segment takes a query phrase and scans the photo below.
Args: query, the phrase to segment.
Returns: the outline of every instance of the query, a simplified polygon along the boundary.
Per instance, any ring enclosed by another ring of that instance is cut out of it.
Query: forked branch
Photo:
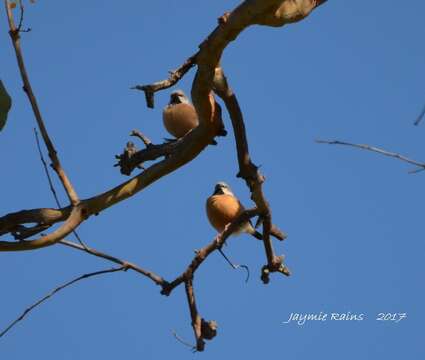
[[[191,96],[200,124],[180,140],[168,144],[154,145],[147,138],[136,133],[144,141],[146,148],[140,152],[131,146],[127,147],[126,160],[130,164],[123,170],[122,165],[123,158],[119,158],[122,172],[128,174],[145,161],[163,158],[129,180],[99,195],[80,201],[61,165],[55,149],[47,131],[28,78],[20,46],[20,34],[14,23],[9,1],[5,0],[11,37],[24,85],[24,89],[30,101],[42,136],[48,150],[52,165],[58,175],[72,205],[58,209],[48,209],[44,208],[20,211],[0,217],[0,234],[17,233],[21,240],[42,231],[59,222],[64,222],[58,229],[47,235],[42,235],[39,239],[14,242],[0,241],[0,251],[12,251],[31,250],[59,243],[118,264],[119,268],[93,273],[97,275],[103,273],[131,269],[148,278],[161,287],[161,294],[168,295],[178,286],[184,283],[196,340],[196,350],[203,351],[205,344],[204,339],[212,339],[216,334],[217,327],[215,321],[206,321],[200,316],[196,305],[193,282],[195,272],[209,255],[222,247],[227,238],[240,227],[240,224],[255,216],[259,216],[263,225],[263,239],[267,262],[263,267],[261,278],[264,283],[268,282],[270,273],[277,271],[289,276],[289,272],[283,263],[283,257],[276,256],[270,238],[271,233],[278,234],[282,239],[286,236],[276,227],[272,225],[271,209],[262,189],[264,178],[250,157],[243,116],[236,97],[228,84],[219,64],[223,52],[230,42],[235,40],[241,32],[251,25],[282,26],[302,20],[327,0],[246,0],[235,9],[219,18],[219,24],[199,47],[199,51],[191,57],[165,80],[153,84],[136,86],[137,90],[144,90],[148,106],[153,108],[155,92],[174,86],[195,64],[197,68],[191,91]],[[256,205],[255,209],[246,210],[209,244],[197,251],[191,262],[182,274],[170,282],[151,272],[132,264],[96,250],[63,240],[69,234],[91,215],[96,214],[134,195],[159,179],[175,171],[195,158],[210,144],[220,126],[220,109],[214,97],[214,92],[223,100],[230,115],[234,129],[239,165],[239,177],[243,178],[250,190],[252,199]],[[61,289],[83,278],[95,275],[86,274],[56,289],[40,301],[45,300]],[[37,224],[31,228],[24,225],[33,223]],[[24,312],[23,316],[35,306]]]
[[[154,96],[155,92],[169,88],[176,84],[192,67],[196,65],[196,58],[197,54],[195,54],[190,57],[177,69],[169,72],[170,75],[168,79],[156,82],[152,84],[144,85],[137,85],[131,88],[134,89],[144,91],[147,105],[150,108],[154,108]]]
[[[215,135],[218,124],[216,104],[212,92],[215,69],[226,46],[232,41],[247,27],[256,24],[275,26],[280,26],[301,20],[310,14],[313,9],[324,2],[317,0],[246,0],[232,12],[221,19],[220,23],[201,45],[196,57],[197,70],[192,87],[192,100],[199,119],[199,126],[189,133],[176,144],[172,155],[149,167],[140,174],[108,191],[88,199],[81,201],[80,205],[84,210],[85,218],[98,213],[134,195],[162,177],[178,169],[198,156],[200,152],[206,148]],[[56,237],[53,241],[43,241],[31,240],[10,245],[0,241],[0,251],[7,251],[30,250],[54,244],[61,239]],[[253,196],[260,209],[264,210],[268,207],[261,195],[261,187],[257,185],[263,180],[259,178],[255,182]],[[35,110],[43,139],[48,138],[34,97],[30,96]],[[19,46],[19,34],[12,31],[13,44],[18,47],[18,60],[21,70],[23,62]],[[63,220],[65,214],[70,214],[70,208],[58,209],[58,216],[50,220],[50,224]],[[4,234],[9,225],[1,227],[4,217],[0,219],[0,234]],[[265,215],[264,223],[266,234],[270,222]],[[49,152],[55,159],[56,153],[53,147],[49,145]],[[274,263],[269,250],[269,263]],[[7,11],[10,16],[11,11],[6,0]],[[44,209],[36,209],[29,212],[40,212]],[[59,235],[64,236],[66,232],[62,231]],[[11,227],[15,227],[21,223],[16,223]]]

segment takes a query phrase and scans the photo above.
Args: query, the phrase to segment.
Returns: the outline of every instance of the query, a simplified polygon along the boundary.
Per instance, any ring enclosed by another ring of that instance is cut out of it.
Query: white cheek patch
[[[222,188],[223,195],[224,194],[229,195],[234,197],[234,195],[230,189],[226,188]]]
[[[190,103],[188,99],[184,96],[179,96],[178,99],[180,103],[190,104],[188,103]]]

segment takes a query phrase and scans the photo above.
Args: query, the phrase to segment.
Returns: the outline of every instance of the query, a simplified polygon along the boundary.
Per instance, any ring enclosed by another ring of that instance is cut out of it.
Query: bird
[[[195,108],[190,102],[188,98],[182,90],[176,90],[171,93],[169,102],[163,110],[163,123],[168,133],[178,139],[183,137],[190,131],[199,125],[199,120]],[[224,127],[224,124],[221,117],[221,108],[218,103],[215,102],[215,107],[216,111],[215,115],[217,118],[215,132],[215,136],[226,136],[227,132]],[[213,138],[209,144],[216,145],[218,144]]]
[[[171,92],[169,104],[163,109],[163,122],[166,129],[170,134],[176,138],[180,138],[186,135],[191,130],[197,127],[199,123],[197,114],[195,109],[181,89]]]
[[[234,194],[229,186],[224,182],[218,182],[215,186],[213,194],[209,196],[206,202],[206,210],[208,219],[211,225],[219,232],[223,232],[226,226],[237,218],[245,209],[244,207]],[[254,228],[250,220],[248,220],[240,225],[240,226],[234,234],[247,233],[253,236],[259,240],[263,239],[262,234]],[[276,229],[272,229],[270,234],[279,239],[283,240],[287,236]]]

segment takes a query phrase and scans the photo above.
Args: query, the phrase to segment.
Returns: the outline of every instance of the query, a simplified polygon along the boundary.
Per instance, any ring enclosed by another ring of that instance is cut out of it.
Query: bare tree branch
[[[21,21],[18,28],[15,25],[12,10],[9,1],[5,0],[5,4],[9,26],[9,32],[17,59],[19,68],[23,83],[23,88],[30,102],[38,125],[42,136],[48,150],[49,156],[52,162],[52,167],[56,172],[67,194],[72,205],[76,206],[79,202],[79,198],[65,172],[62,167],[55,148],[46,129],[39,106],[33,91],[25,65],[20,43],[20,33]],[[20,1],[21,9],[21,20],[23,16],[23,6]]]
[[[168,282],[154,273],[143,269],[136,265],[107,254],[101,252],[92,248],[85,248],[78,244],[61,239],[60,243],[78,250],[86,252],[121,265],[126,269],[131,269],[149,278],[156,284],[162,287],[161,294],[168,296],[180,284],[184,283],[189,307],[192,320],[192,326],[195,334],[196,342],[196,351],[203,351],[205,346],[205,339],[209,340],[216,336],[217,324],[215,321],[207,321],[200,317],[196,306],[195,297],[193,286],[193,278],[196,271],[209,255],[216,250],[220,250],[227,238],[235,231],[239,228],[240,224],[257,215],[258,211],[255,209],[250,209],[241,214],[234,222],[230,223],[222,233],[218,234],[216,238],[208,245],[202,249],[197,251],[195,257],[184,272],[171,283]]]
[[[163,287],[167,286],[168,283],[161,277],[150,271],[144,269],[133,263],[123,260],[111,255],[102,252],[95,249],[91,247],[83,247],[83,246],[73,242],[65,240],[61,240],[59,243],[68,247],[88,253],[94,256],[99,257],[117,264],[121,266],[134,271],[151,279],[154,283]]]
[[[0,332],[0,338],[3,336],[12,328],[19,322],[25,318],[28,314],[30,312],[35,308],[50,298],[58,292],[75,283],[81,280],[100,275],[115,272],[121,271],[125,271],[127,269],[124,267],[118,267],[120,268],[115,268],[104,270],[94,272],[85,274],[78,277],[57,287],[48,294],[43,297],[27,308],[20,316],[7,326],[4,330]]]
[[[38,249],[44,247],[53,245],[74,231],[87,217],[87,213],[85,207],[80,204],[72,208],[69,216],[63,224],[57,229],[51,233],[46,235],[42,235],[39,239],[27,240],[18,242],[0,241],[0,251],[25,251]],[[15,225],[12,230],[17,230],[15,229],[20,226]],[[1,230],[0,228],[0,233],[5,233]],[[45,225],[42,222],[41,225]]]
[[[217,332],[217,324],[214,320],[210,321],[207,321],[201,317],[198,311],[195,299],[195,295],[193,285],[193,276],[185,280],[185,290],[190,312],[191,318],[191,322],[195,337],[196,341],[196,351],[204,351],[205,345],[205,339],[210,340],[216,336]]]
[[[18,0],[18,2],[20,9],[20,16],[19,23],[16,30],[19,32],[21,31],[23,23],[24,17],[24,12],[25,10],[23,5],[22,0]]]
[[[191,318],[191,323],[193,328],[196,341],[196,351],[204,351],[205,343],[202,337],[201,328],[201,318],[198,312],[196,304],[193,286],[193,278],[185,280],[185,290],[189,307]]]
[[[235,221],[228,225],[224,231],[220,234],[208,245],[202,249],[197,251],[194,258],[182,275],[171,283],[166,281],[157,275],[149,271],[143,269],[138,266],[91,248],[85,248],[78,244],[64,240],[60,241],[61,244],[80,250],[105,259],[121,265],[126,269],[131,269],[151,279],[156,284],[162,287],[161,294],[169,296],[172,290],[184,282],[187,298],[192,320],[192,326],[194,330],[196,341],[196,351],[203,351],[205,345],[204,338],[209,340],[216,336],[217,324],[215,321],[207,321],[200,317],[196,306],[193,285],[193,280],[194,274],[203,261],[215,250],[220,250],[227,238],[235,231],[239,228],[240,224],[259,213],[256,209],[246,210],[246,211],[238,217]]]
[[[317,139],[316,143],[324,144],[337,145],[341,145],[353,147],[358,148],[369,151],[374,152],[390,157],[395,158],[413,165],[414,165],[420,168],[414,170],[408,172],[410,173],[416,173],[425,170],[425,164],[411,159],[397,153],[387,151],[376,147],[370,146],[366,144],[358,144],[341,141],[335,140],[330,141]]]
[[[168,79],[156,82],[152,84],[146,85],[136,85],[130,89],[134,89],[144,91],[147,105],[150,108],[154,108],[154,96],[155,92],[169,88],[176,84],[196,63],[196,58],[197,54],[195,54],[190,57],[177,69],[173,71],[170,71],[170,75]]]
[[[254,217],[259,215],[259,211],[255,208],[246,210],[237,217],[232,223],[228,224],[224,231],[218,234],[214,240],[200,250],[197,250],[195,255],[191,262],[183,273],[163,287],[161,294],[168,296],[178,286],[193,276],[193,275],[199,267],[211,253],[221,248],[225,242],[239,227],[241,223],[245,222]]]
[[[270,206],[263,192],[262,185],[264,178],[250,158],[243,116],[236,98],[219,66],[220,59],[224,50],[230,42],[235,40],[241,32],[251,25],[282,26],[302,20],[326,0],[246,0],[230,13],[226,13],[219,18],[219,24],[199,47],[199,51],[170,75],[169,79],[148,85],[134,87],[145,92],[148,107],[154,107],[154,92],[174,86],[195,64],[198,68],[192,85],[191,96],[200,124],[178,141],[154,146],[149,139],[141,133],[133,132],[132,135],[139,137],[147,148],[138,152],[133,145],[126,147],[126,157],[118,156],[121,172],[128,174],[145,161],[164,158],[131,179],[102,194],[80,201],[60,164],[56,151],[46,129],[27,75],[20,46],[20,34],[14,23],[8,0],[5,0],[11,37],[26,92],[31,104],[42,136],[48,150],[50,159],[69,197],[71,205],[60,209],[44,208],[20,211],[0,217],[0,234],[15,233],[22,239],[36,234],[59,222],[64,222],[58,229],[47,235],[43,235],[38,239],[15,242],[0,241],[0,251],[12,251],[31,250],[59,243],[121,265],[121,267],[83,275],[59,287],[30,307],[0,335],[5,333],[35,307],[62,289],[82,279],[104,273],[131,269],[147,277],[162,288],[161,293],[167,296],[180,284],[184,284],[196,340],[196,351],[204,351],[205,341],[216,337],[217,325],[215,321],[206,321],[198,313],[193,285],[194,274],[209,255],[222,247],[228,237],[239,228],[242,223],[258,215],[263,225],[263,240],[267,261],[263,268],[261,277],[264,283],[268,282],[270,273],[277,271],[289,276],[289,271],[283,263],[283,257],[275,255],[270,238],[271,233],[283,240],[287,236],[273,225]],[[239,164],[239,177],[243,177],[251,192],[251,197],[257,206],[243,212],[210,243],[198,251],[183,273],[170,282],[151,272],[115,257],[63,239],[91,215],[96,214],[132,196],[161,178],[175,171],[198,156],[221,131],[221,110],[214,96],[214,92],[222,98],[229,112],[234,130]],[[29,228],[23,224],[37,224]]]
[[[0,218],[0,235],[2,235],[14,231],[19,225],[32,223],[48,225],[52,225],[58,222],[65,221],[69,216],[71,212],[71,207],[67,207],[62,209],[44,208],[35,209],[29,210],[23,210],[13,213],[8,214]]]
[[[262,189],[262,185],[265,179],[259,171],[257,166],[251,161],[243,116],[236,96],[230,87],[222,69],[218,66],[215,70],[214,85],[214,90],[217,94],[224,102],[229,113],[232,122],[237,150],[239,166],[239,172],[237,176],[244,179],[251,192],[251,198],[256,204],[263,222],[263,239],[267,260],[267,269],[271,272],[280,272],[286,275],[290,274],[286,266],[282,265],[283,257],[279,257],[275,255],[270,237],[271,231],[279,238],[283,239],[287,236],[276,227],[272,225],[271,209]]]
[[[62,167],[55,148],[50,138],[46,128],[35,96],[30,83],[29,78],[24,61],[20,43],[20,34],[24,10],[22,2],[19,2],[21,10],[21,18],[19,26],[16,27],[12,13],[12,9],[8,0],[4,0],[9,26],[9,32],[15,52],[23,84],[24,91],[27,95],[33,110],[37,123],[51,159],[53,168],[56,172],[67,194],[72,206],[72,211],[68,212],[70,216],[62,226],[51,234],[45,235],[38,239],[27,241],[22,241],[18,243],[0,242],[0,247],[1,251],[12,251],[29,250],[54,244],[59,240],[74,230],[81,222],[85,220],[87,213],[85,207],[80,205],[79,199],[71,183]],[[22,224],[12,224],[13,231]],[[47,224],[40,223],[34,228],[41,228]],[[0,234],[4,234],[4,230],[0,228]]]
[[[131,131],[130,136],[133,136],[139,138],[144,143],[147,148],[152,145],[152,144],[151,140],[138,130],[136,129],[135,129]]]
[[[120,172],[124,175],[129,175],[137,168],[146,162],[155,160],[161,157],[165,158],[173,154],[178,151],[183,139],[179,139],[161,144],[152,144],[149,139],[145,137],[144,140],[139,136],[145,136],[136,129],[137,133],[131,133],[131,135],[140,138],[146,145],[145,141],[149,141],[144,150],[138,150],[131,141],[127,145],[122,154],[116,156],[118,163],[113,166],[120,166]]]
[[[44,158],[41,148],[38,133],[36,128],[34,128],[35,137],[36,139],[36,143],[40,158],[41,161],[49,184],[49,187],[52,193],[58,208],[61,208],[62,206],[59,199],[56,191],[54,187],[53,182],[51,178],[50,173],[48,169],[47,164]],[[82,246],[86,248],[87,247],[80,237],[76,230],[73,230],[73,234],[77,240]],[[35,235],[35,233],[31,235],[29,236]]]
[[[258,209],[247,209],[237,219],[228,225],[224,231],[216,236],[216,238],[202,249],[196,251],[195,256],[184,272],[173,281],[169,282],[151,271],[146,270],[135,264],[100,251],[90,247],[85,248],[82,246],[73,242],[65,240],[61,240],[59,243],[66,246],[91,254],[91,255],[105,259],[135,271],[147,277],[162,288],[161,294],[169,296],[174,289],[195,273],[198,268],[214,250],[220,250],[228,238],[239,228],[240,224],[259,214]]]
[[[194,353],[195,351],[196,353],[196,346],[195,346],[184,340],[178,335],[176,331],[173,330],[173,335],[176,339],[178,341],[182,344],[192,349]]]
[[[56,288],[46,296],[39,300],[28,308],[4,330],[0,334],[0,338],[4,335],[30,312],[36,307],[59,291],[67,287],[80,280],[101,274],[118,271],[125,271],[129,269],[133,270],[150,279],[156,284],[162,287],[161,293],[168,296],[180,284],[185,283],[189,306],[191,310],[191,314],[197,319],[199,317],[194,300],[194,294],[192,281],[195,272],[205,259],[214,251],[220,249],[231,234],[239,228],[240,224],[257,215],[258,211],[255,209],[251,209],[245,211],[208,245],[202,249],[197,251],[194,258],[182,275],[177,278],[171,284],[161,277],[130,262],[118,258],[89,247],[83,247],[82,245],[65,240],[61,240],[59,243],[74,249],[79,250],[115,263],[121,265],[121,267],[82,275]],[[200,318],[193,323],[194,331],[198,334],[196,347],[198,351],[203,351],[204,347],[204,343],[203,339],[212,339],[215,335],[217,327],[215,320],[208,322]]]
[[[57,206],[60,208],[62,207],[56,191],[54,187],[52,179],[48,170],[47,164],[44,158],[40,144],[38,132],[36,128],[34,128],[34,132],[36,141],[37,148],[39,153],[40,160],[42,163],[45,174],[48,181],[50,191],[51,191],[55,200]]]
[[[183,138],[176,142],[172,155],[151,166],[140,174],[108,191],[88,199],[81,201],[79,210],[85,214],[77,222],[73,222],[73,226],[78,226],[82,221],[92,215],[97,214],[111,206],[132,196],[162,177],[176,170],[194,159],[204,148],[208,146],[220,127],[217,106],[213,96],[212,91],[215,69],[226,46],[232,41],[247,27],[254,24],[273,26],[281,26],[299,21],[309,15],[315,8],[324,2],[319,0],[300,0],[295,3],[282,0],[246,0],[231,13],[223,17],[217,27],[201,45],[196,57],[197,71],[192,87],[192,100],[199,119],[199,126],[191,131]],[[54,244],[69,233],[62,231],[39,239],[17,243],[0,242],[0,251],[15,251],[30,250]],[[259,177],[255,182],[256,186],[253,192],[253,196],[260,205],[260,209],[266,211],[268,206],[263,200],[259,183],[263,181]],[[13,43],[17,48],[18,61],[20,68],[24,70],[19,44],[19,34],[11,31]],[[61,220],[64,214],[70,213],[70,209],[65,208],[59,210],[60,215],[55,219],[49,219],[53,223]],[[43,121],[39,121],[43,140],[46,134]],[[276,261],[272,258],[270,248],[268,256],[269,263]],[[268,221],[264,221],[265,232],[268,228]],[[36,111],[37,119],[41,119],[40,113]],[[6,230],[0,226],[0,235]],[[48,146],[50,154],[54,148]],[[0,218],[0,224],[4,222],[4,218]],[[14,214],[16,220],[18,216],[19,212]],[[32,95],[33,104],[37,103]],[[36,209],[31,212],[36,212],[42,209]],[[5,0],[6,6],[9,1]],[[10,9],[6,7],[9,14]],[[14,20],[9,16],[10,21]],[[19,223],[12,226],[16,227]]]

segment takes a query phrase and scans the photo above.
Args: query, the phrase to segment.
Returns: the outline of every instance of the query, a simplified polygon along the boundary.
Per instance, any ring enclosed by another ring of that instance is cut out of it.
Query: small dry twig
[[[196,352],[196,346],[186,341],[179,336],[175,330],[173,330],[172,333],[176,340],[180,342],[182,344],[192,349],[192,352]]]
[[[152,280],[156,284],[162,286],[162,287],[167,286],[168,282],[158,275],[150,271],[146,270],[135,264],[118,258],[114,256],[105,253],[90,247],[84,247],[76,243],[66,240],[62,240],[58,243],[73,248],[77,250],[83,251],[92,255],[118,264],[127,269],[130,269]]]
[[[223,257],[226,261],[234,270],[243,269],[245,270],[247,274],[245,280],[246,284],[249,280],[250,276],[250,271],[248,266],[243,264],[234,264],[227,256],[220,247],[218,250]]]
[[[20,316],[7,326],[4,330],[0,332],[0,338],[3,336],[12,328],[19,322],[25,318],[28,314],[30,312],[35,308],[53,296],[53,295],[69,286],[81,280],[100,275],[115,272],[121,271],[125,271],[127,269],[124,267],[118,267],[120,268],[115,268],[104,270],[94,272],[85,274],[78,277],[57,287],[48,294],[43,297],[34,303],[25,310]]]
[[[145,135],[140,131],[136,129],[135,129],[131,131],[130,136],[133,136],[139,138],[145,144],[146,148],[147,148],[152,145],[152,141]]]
[[[425,105],[423,109],[414,123],[415,126],[418,126],[420,122],[421,122],[425,115]]]
[[[52,179],[42,152],[40,144],[38,132],[36,128],[34,128],[35,137],[36,139],[36,143],[40,158],[41,161],[49,184],[49,187],[52,193],[58,208],[61,208],[62,206],[59,199],[56,191],[54,187]],[[84,243],[79,235],[76,230],[71,231],[75,237],[80,244],[85,248],[88,246]],[[34,233],[29,236],[36,234]]]
[[[420,168],[409,171],[411,174],[420,172],[425,170],[425,164],[411,159],[397,153],[387,151],[376,147],[370,146],[366,144],[358,144],[341,141],[335,140],[330,141],[317,139],[315,143],[324,144],[337,145],[341,145],[353,147],[369,151],[374,152],[390,157],[395,158],[413,165],[414,165]]]
[[[130,88],[133,89],[144,91],[147,105],[150,108],[154,108],[154,96],[155,92],[166,89],[172,86],[178,82],[196,63],[196,59],[198,52],[190,57],[177,69],[169,72],[170,75],[168,79],[156,82],[152,84],[144,85],[137,85]]]

